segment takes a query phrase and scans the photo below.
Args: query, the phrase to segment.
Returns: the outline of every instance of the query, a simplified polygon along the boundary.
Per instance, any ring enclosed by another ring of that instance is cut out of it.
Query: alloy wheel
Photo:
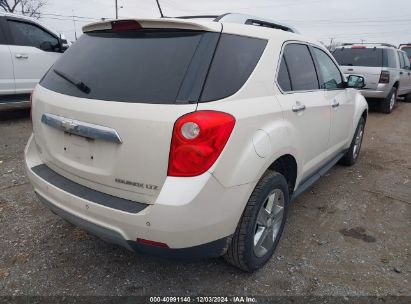
[[[280,230],[284,214],[284,195],[283,191],[279,189],[275,189],[268,195],[261,207],[257,216],[257,219],[254,231],[254,254],[258,257],[262,257],[272,248]]]
[[[355,139],[353,150],[353,157],[355,160],[358,156],[361,148],[364,131],[364,126],[365,125],[361,124],[360,125],[357,132]]]

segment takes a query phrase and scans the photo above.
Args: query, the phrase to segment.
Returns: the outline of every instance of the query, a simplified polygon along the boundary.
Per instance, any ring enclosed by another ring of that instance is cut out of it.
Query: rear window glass
[[[266,40],[241,36],[231,35],[222,35],[216,51],[204,89],[201,99],[201,101],[210,101],[225,98],[235,93],[244,85],[256,66],[267,44]]]
[[[372,48],[341,48],[337,49],[333,52],[333,55],[337,61],[341,66],[357,66],[378,67],[383,67],[383,53],[382,49]]]
[[[84,34],[55,64],[41,82],[41,85],[51,90],[67,95],[92,99],[137,103],[169,104],[216,100],[232,95],[242,87],[254,69],[266,45],[265,40],[226,34],[198,31],[157,29],[145,29],[137,31],[117,32],[95,32]]]
[[[98,32],[85,34],[72,46],[66,52],[55,64],[42,81],[41,85],[51,90],[68,95],[86,98],[113,101],[144,103],[160,103],[164,104],[175,103],[181,86],[192,59],[204,35],[204,32],[175,30],[162,31],[148,30],[117,32]],[[68,81],[62,75],[73,80],[78,83],[80,81],[90,89],[89,93],[84,92]]]

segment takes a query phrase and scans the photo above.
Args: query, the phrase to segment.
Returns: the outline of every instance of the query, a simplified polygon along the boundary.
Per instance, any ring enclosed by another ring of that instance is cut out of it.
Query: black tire
[[[251,272],[260,268],[271,258],[277,246],[282,234],[287,217],[289,202],[289,188],[286,180],[283,175],[273,171],[267,171],[258,183],[250,197],[238,225],[235,233],[233,236],[232,241],[224,257],[228,262],[244,271]],[[257,217],[270,195],[274,192],[279,190],[284,194],[283,199],[283,212],[281,222],[277,221],[279,228],[276,228],[277,233],[274,240],[274,233],[270,234],[269,229],[266,235],[272,235],[270,242],[273,242],[272,247],[267,249],[266,253],[262,256],[257,256],[255,252],[254,239],[256,234],[257,224]]]
[[[404,102],[411,103],[411,93],[410,93],[406,95],[404,97]]]
[[[364,132],[365,122],[364,116],[363,118],[362,116],[358,124],[352,140],[351,144],[349,148],[345,154],[340,160],[340,164],[347,166],[351,166],[355,164],[356,162],[361,149]],[[358,136],[360,135],[359,143],[358,140]],[[362,134],[360,134],[359,133],[362,131]],[[357,144],[357,149],[356,147]]]
[[[380,110],[382,113],[389,114],[393,111],[397,98],[397,91],[396,87],[393,87],[387,97],[381,102],[380,106]],[[394,98],[394,102],[392,102],[392,98]]]

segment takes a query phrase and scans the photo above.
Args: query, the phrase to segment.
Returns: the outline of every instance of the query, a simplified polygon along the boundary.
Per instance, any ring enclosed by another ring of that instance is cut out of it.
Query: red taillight
[[[379,83],[389,83],[390,81],[390,72],[388,71],[381,71],[380,80],[379,78]]]
[[[229,114],[215,111],[198,111],[180,117],[175,123],[172,137],[168,170],[168,176],[185,177],[197,176],[205,172],[212,166],[219,156],[224,148],[231,134],[235,124],[235,118]]]
[[[30,97],[29,103],[30,111],[30,120],[32,124],[32,102],[33,92],[31,92]]]
[[[137,242],[143,244],[152,246],[156,247],[165,248],[169,248],[169,246],[167,244],[154,241],[138,238],[137,237]]]
[[[132,20],[125,20],[123,21],[113,21],[112,24],[112,30],[115,31],[123,31],[138,30],[142,28],[141,24],[136,21]]]

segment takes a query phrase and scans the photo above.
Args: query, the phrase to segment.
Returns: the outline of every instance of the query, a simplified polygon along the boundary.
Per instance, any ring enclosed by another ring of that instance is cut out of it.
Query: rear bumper
[[[385,99],[388,95],[388,92],[383,91],[367,90],[362,90],[360,91],[365,98]]]
[[[388,84],[378,84],[378,86],[375,90],[373,89],[366,89],[360,90],[360,91],[364,97],[369,98],[381,99],[385,99],[388,95],[389,94],[392,87]]]
[[[54,213],[74,225],[83,229],[107,242],[122,246],[132,251],[140,252],[154,255],[166,258],[190,260],[191,259],[199,259],[204,258],[217,257],[224,253],[232,238],[227,237],[201,245],[191,247],[176,249],[156,247],[139,243],[134,240],[125,240],[122,235],[117,232],[98,225],[86,220],[84,220],[64,210],[59,208],[54,204],[45,199],[41,195],[37,194],[39,201]]]
[[[29,101],[20,101],[16,102],[0,102],[0,110],[4,110],[21,109],[25,109],[30,107]]]
[[[146,206],[139,211],[133,213],[97,202],[93,202],[91,198],[73,194],[71,190],[49,182],[34,172],[33,168],[44,165],[41,159],[33,137],[31,137],[25,151],[26,165],[27,174],[41,202],[54,212],[72,223],[109,242],[123,246],[130,250],[135,250],[168,257],[185,258],[193,258],[214,257],[224,254],[228,246],[230,237],[234,232],[244,207],[253,188],[250,184],[225,189],[209,172],[194,178],[167,178],[165,183],[155,204]],[[138,238],[144,239],[167,244],[169,248],[161,248],[135,242]]]

